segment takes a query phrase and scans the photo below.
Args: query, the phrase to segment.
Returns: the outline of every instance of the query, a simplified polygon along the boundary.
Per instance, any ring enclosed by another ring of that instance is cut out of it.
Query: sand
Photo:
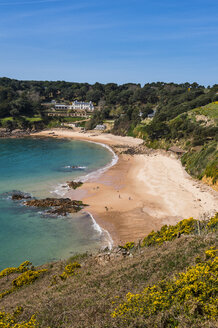
[[[109,232],[114,240],[114,244],[122,244],[128,241],[139,240],[153,230],[157,230],[164,224],[174,224],[182,219],[191,217],[202,219],[212,215],[218,210],[218,193],[208,186],[201,182],[190,177],[183,168],[179,159],[169,152],[161,152],[155,151],[148,154],[133,155],[119,154],[119,160],[115,165],[98,177],[87,182],[77,190],[70,190],[66,196],[75,199],[82,199],[85,203],[89,204],[88,210],[94,217],[98,224]],[[141,144],[143,140],[134,138],[115,136],[110,134],[100,133],[81,133],[68,130],[56,129],[55,130],[43,131],[33,135],[44,136],[53,136],[92,141],[104,143],[113,147],[121,146],[126,147],[135,147]],[[119,153],[119,148],[115,148]]]

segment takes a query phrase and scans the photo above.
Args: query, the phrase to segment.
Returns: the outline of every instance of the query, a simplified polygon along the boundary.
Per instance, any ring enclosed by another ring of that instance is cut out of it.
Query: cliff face
[[[218,219],[217,215],[208,221],[184,220],[175,226],[164,226],[159,232],[153,232],[147,236],[139,243],[130,242],[111,251],[107,250],[97,254],[83,254],[74,256],[67,260],[46,264],[39,268],[34,268],[28,260],[16,268],[7,268],[0,273],[0,327],[29,327],[33,328],[86,327],[100,328],[107,327],[169,327],[215,327],[216,308],[215,303],[215,283],[217,272],[217,260],[215,247]],[[16,326],[16,322],[25,322]]]

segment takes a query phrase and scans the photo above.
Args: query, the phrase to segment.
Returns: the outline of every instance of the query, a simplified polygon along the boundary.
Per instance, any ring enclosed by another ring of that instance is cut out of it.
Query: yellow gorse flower
[[[65,268],[62,274],[60,275],[59,275],[62,280],[66,280],[69,276],[72,276],[76,274],[76,269],[81,268],[81,266],[78,262],[74,262],[69,264],[65,267]]]
[[[31,271],[29,267],[33,264],[31,262],[27,261],[26,261],[17,267],[7,268],[1,271],[0,274],[0,278],[2,278],[9,275],[13,273],[22,273],[12,281],[12,288],[1,293],[0,294],[0,299],[13,292],[18,288],[19,288],[25,285],[28,285],[34,282],[42,273],[47,272],[47,269],[38,270],[34,270],[34,267]]]
[[[218,291],[217,281],[218,275],[218,257],[214,257],[214,253],[217,250],[211,249],[205,252],[207,257],[208,251],[210,255],[210,259],[204,262],[199,263],[194,266],[189,267],[185,273],[181,273],[176,276],[170,281],[163,281],[156,285],[150,286],[144,289],[142,293],[136,294],[128,293],[126,296],[126,301],[122,303],[115,309],[111,315],[113,318],[118,317],[125,319],[131,318],[137,316],[142,316],[145,318],[162,311],[169,309],[173,306],[177,306],[178,311],[182,309],[189,316],[191,312],[191,308],[190,304],[195,304],[198,306],[198,310],[201,315],[206,318],[214,318],[218,315],[216,294]]]
[[[39,327],[36,321],[35,315],[32,316],[29,321],[25,322],[17,323],[15,318],[14,315],[12,315],[8,313],[4,312],[0,312],[0,328],[37,328]]]

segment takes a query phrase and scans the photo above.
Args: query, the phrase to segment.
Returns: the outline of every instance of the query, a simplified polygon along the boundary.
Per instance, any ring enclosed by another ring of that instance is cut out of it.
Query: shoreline
[[[91,132],[83,133],[68,130],[58,129],[53,129],[33,134],[32,136],[67,138],[105,144],[112,148],[115,153],[119,155],[119,159],[117,163],[105,170],[99,175],[87,180],[78,190],[68,190],[64,196],[73,199],[80,199],[85,203],[89,204],[88,211],[100,227],[111,235],[115,246],[132,240],[136,241],[142,238],[153,230],[158,230],[163,224],[175,224],[179,221],[186,218],[191,217],[202,219],[211,215],[217,211],[218,205],[218,193],[211,188],[201,182],[190,177],[182,166],[181,162],[173,155],[160,151],[149,151],[148,154],[140,154],[130,155],[122,153],[125,148],[140,146],[143,140],[130,137],[122,137],[109,134],[95,133]]]

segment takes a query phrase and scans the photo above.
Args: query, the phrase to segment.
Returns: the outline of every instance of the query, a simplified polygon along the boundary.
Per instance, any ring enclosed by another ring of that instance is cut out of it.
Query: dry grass
[[[64,270],[66,262],[62,261],[44,265],[40,269],[45,267],[49,271],[44,274],[42,278],[37,279],[33,284],[19,289],[13,293],[0,300],[0,309],[11,313],[18,306],[23,306],[24,310],[21,316],[20,320],[27,320],[35,313],[37,313],[37,318],[42,328],[47,327],[55,328],[86,327],[90,328],[123,327],[119,322],[111,318],[110,314],[118,303],[123,301],[126,294],[130,291],[133,293],[141,292],[146,286],[151,285],[163,279],[167,279],[177,272],[183,271],[190,265],[195,264],[195,258],[203,253],[207,249],[211,246],[215,245],[215,234],[210,234],[203,236],[184,236],[172,242],[168,242],[160,246],[145,248],[133,252],[133,257],[128,257],[111,261],[106,266],[100,266],[96,260],[96,256],[84,255],[71,258],[70,262],[77,261],[81,263],[82,267],[75,276],[69,277],[67,280],[63,281],[58,277]],[[6,278],[0,279],[0,291],[8,289],[12,280],[19,274],[14,274]],[[153,327],[149,320],[145,326],[135,326],[133,320],[133,326],[128,325],[128,327]],[[56,284],[51,285],[54,275],[57,275]],[[190,322],[186,324],[183,319],[183,327],[191,327]],[[207,322],[208,327],[212,327],[210,322]],[[202,327],[198,325],[194,327]]]

